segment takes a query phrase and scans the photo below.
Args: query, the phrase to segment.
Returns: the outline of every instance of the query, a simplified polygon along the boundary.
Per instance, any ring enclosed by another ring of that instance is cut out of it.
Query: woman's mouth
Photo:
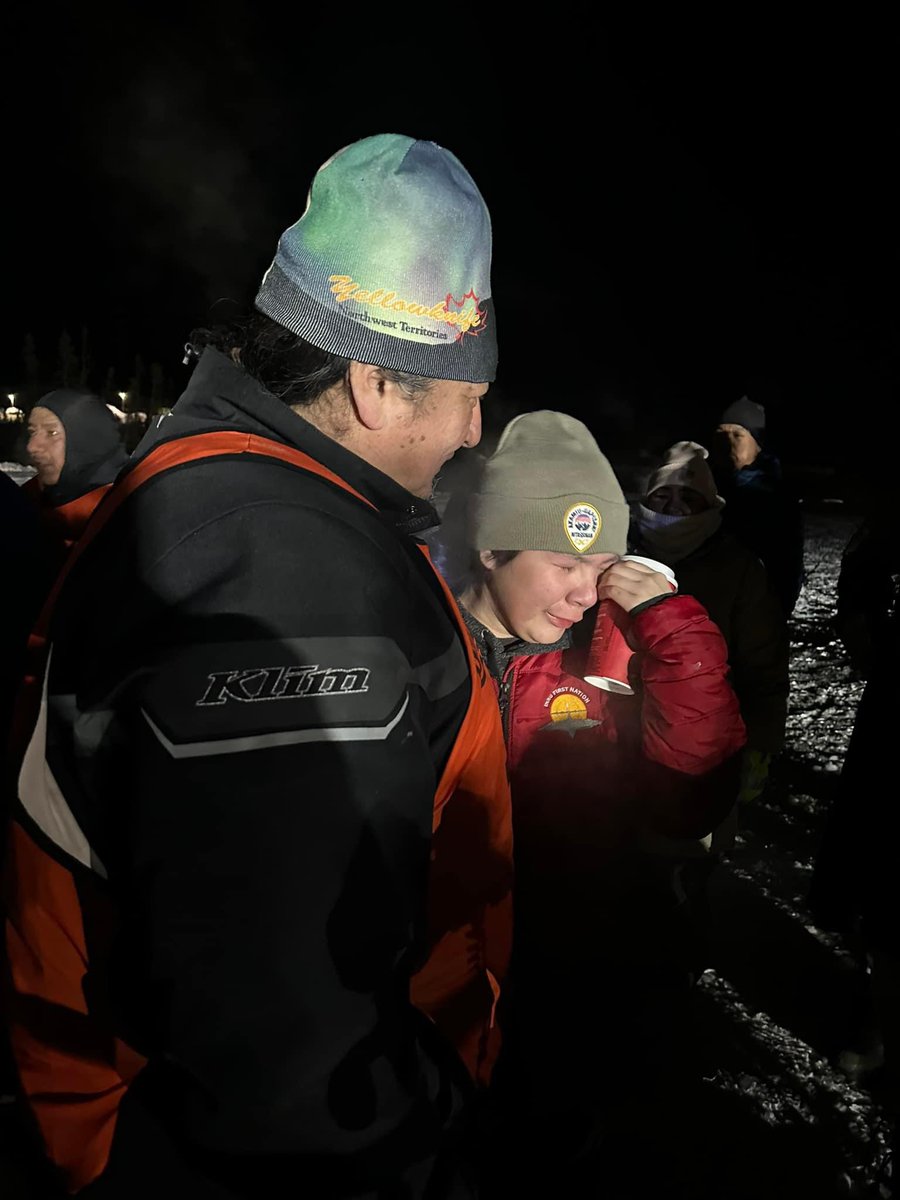
[[[571,627],[576,622],[564,618],[558,617],[549,612],[546,614],[551,623],[559,629],[565,630]]]

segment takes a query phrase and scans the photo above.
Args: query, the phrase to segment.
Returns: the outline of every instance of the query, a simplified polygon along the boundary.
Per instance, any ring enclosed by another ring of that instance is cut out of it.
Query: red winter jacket
[[[569,939],[583,950],[585,933],[607,920],[617,928],[622,899],[632,907],[648,902],[646,876],[635,853],[645,832],[694,838],[707,834],[730,809],[737,789],[737,755],[746,738],[736,697],[728,681],[727,649],[722,635],[696,598],[677,594],[642,610],[633,620],[629,639],[636,652],[629,666],[635,695],[614,695],[583,681],[584,651],[580,646],[517,654],[497,679],[506,733],[512,790],[519,913],[532,933],[557,954]],[[488,631],[478,632],[485,659],[498,671]]]

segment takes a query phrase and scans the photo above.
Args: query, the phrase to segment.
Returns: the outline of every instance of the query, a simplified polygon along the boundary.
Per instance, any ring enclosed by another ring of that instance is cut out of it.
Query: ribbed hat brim
[[[349,318],[337,308],[329,309],[323,307],[287,278],[277,263],[273,263],[265,277],[255,301],[256,308],[321,350],[377,366],[435,379],[468,382],[491,382],[496,378],[497,344],[493,304],[489,298],[481,303],[486,316],[485,326],[477,336],[464,335],[459,341],[451,340],[434,344],[398,338]]]
[[[573,493],[551,498],[522,498],[483,493],[472,497],[472,527],[476,550],[538,550],[574,554],[626,553],[630,510],[624,502],[583,493]],[[567,515],[579,506],[587,504],[599,515],[599,532],[591,544],[582,549],[566,532]]]

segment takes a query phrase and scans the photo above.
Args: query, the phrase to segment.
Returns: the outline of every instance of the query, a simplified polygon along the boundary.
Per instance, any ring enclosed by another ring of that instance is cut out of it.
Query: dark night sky
[[[275,4],[183,5],[186,16],[90,17],[90,4],[66,18],[24,8],[7,20],[7,245],[2,377],[5,392],[20,383],[23,335],[33,331],[43,357],[52,360],[61,328],[90,327],[97,386],[114,363],[124,386],[136,351],[181,385],[181,346],[193,326],[250,302],[282,228],[301,213],[313,170],[335,149],[360,136],[387,129],[432,138],[454,151],[474,174],[491,208],[495,237],[494,285],[501,353],[499,389],[507,405],[559,407],[587,419],[600,439],[703,437],[720,408],[746,390],[767,404],[772,430],[788,457],[843,466],[895,407],[898,358],[896,123],[898,100],[891,27],[862,23],[798,28],[650,21],[598,26],[587,6],[562,6],[552,29],[518,18],[491,34],[469,9],[421,24],[419,8],[404,10],[404,25],[360,24],[351,9],[339,23],[274,17]]]

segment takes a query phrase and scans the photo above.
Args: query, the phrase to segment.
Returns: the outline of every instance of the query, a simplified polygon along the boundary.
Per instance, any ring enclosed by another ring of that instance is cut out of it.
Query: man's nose
[[[480,399],[475,402],[472,412],[469,427],[466,438],[463,444],[466,448],[473,448],[481,441],[482,427],[481,403]]]

